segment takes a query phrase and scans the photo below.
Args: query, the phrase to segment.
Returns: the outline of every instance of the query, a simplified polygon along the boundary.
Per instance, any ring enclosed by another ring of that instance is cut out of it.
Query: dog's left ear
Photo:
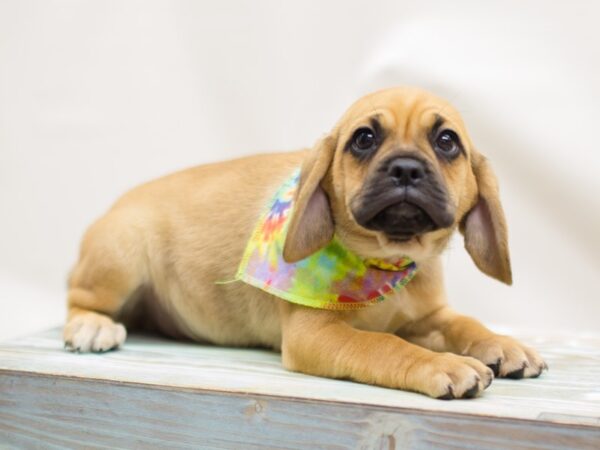
[[[477,267],[486,274],[508,285],[512,285],[512,276],[508,245],[508,237],[506,221],[500,200],[497,180],[486,158],[478,153],[473,153],[472,166],[477,183],[479,195],[477,203],[465,216],[460,225],[460,231],[464,234],[465,247]]]
[[[283,250],[283,259],[289,263],[296,262],[316,252],[328,244],[334,236],[334,225],[332,213],[327,195],[321,186],[321,182],[325,176],[332,162],[335,149],[335,139],[329,135],[318,142],[315,148],[311,150],[302,165],[299,184]]]

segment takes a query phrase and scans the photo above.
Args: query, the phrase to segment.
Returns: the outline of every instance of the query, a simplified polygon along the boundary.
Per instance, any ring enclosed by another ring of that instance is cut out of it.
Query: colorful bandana
[[[260,219],[248,243],[237,273],[236,278],[276,296],[291,302],[314,308],[342,310],[359,309],[382,301],[408,283],[413,277],[416,271],[416,264],[408,258],[402,258],[394,264],[379,260],[370,259],[364,260],[346,249],[336,237],[323,249],[296,263],[288,263],[283,260],[283,248],[301,172],[297,170],[277,191],[267,211]]]

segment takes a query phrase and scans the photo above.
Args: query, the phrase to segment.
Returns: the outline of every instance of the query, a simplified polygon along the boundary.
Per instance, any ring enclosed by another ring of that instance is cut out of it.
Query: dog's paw
[[[482,362],[492,369],[496,377],[511,378],[511,379],[532,378],[539,376],[548,366],[536,351],[522,344],[513,338],[506,336],[495,335],[495,336],[476,342],[467,350],[466,354],[475,358]]]
[[[492,370],[474,358],[461,356],[449,353],[436,354],[431,360],[419,362],[411,367],[410,372],[407,377],[409,384],[408,388],[424,393],[434,398],[446,400],[464,398],[472,398],[477,396],[490,385],[494,377]]]
[[[76,316],[68,322],[63,331],[63,336],[66,350],[77,352],[102,352],[117,348],[123,344],[126,338],[126,329],[122,324],[118,324],[108,317],[94,312],[89,312]]]

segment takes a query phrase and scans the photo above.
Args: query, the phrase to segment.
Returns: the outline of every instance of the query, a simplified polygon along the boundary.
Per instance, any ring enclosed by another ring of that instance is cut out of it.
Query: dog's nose
[[[418,160],[413,158],[401,157],[403,158],[398,158],[392,161],[388,167],[388,175],[393,178],[397,185],[402,186],[415,186],[424,179],[426,174],[424,164]]]

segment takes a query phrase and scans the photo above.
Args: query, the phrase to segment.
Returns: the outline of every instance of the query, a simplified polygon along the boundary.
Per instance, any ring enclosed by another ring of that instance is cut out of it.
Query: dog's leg
[[[499,335],[492,332],[475,319],[458,314],[448,307],[443,307],[426,317],[403,328],[398,334],[404,337],[411,342],[436,351],[449,351],[457,354],[471,356],[484,363],[494,371],[495,376],[511,378],[537,377],[548,366],[536,351],[507,336]]]
[[[69,350],[81,352],[100,352],[119,347],[126,339],[126,330],[122,324],[115,323],[113,319],[121,310],[124,304],[131,295],[142,283],[143,261],[139,246],[140,242],[139,234],[127,229],[118,233],[123,227],[116,226],[114,218],[110,214],[90,228],[83,241],[80,258],[69,279],[67,323],[63,331],[65,346]]]
[[[282,348],[282,358],[284,366],[291,370],[324,377],[348,379],[381,386],[420,392],[436,398],[448,399],[455,398],[468,398],[476,396],[490,384],[493,378],[492,371],[476,359],[447,353],[437,353],[407,342],[393,334],[356,330],[345,322],[343,313],[299,307],[288,303],[281,306],[283,335]]]

